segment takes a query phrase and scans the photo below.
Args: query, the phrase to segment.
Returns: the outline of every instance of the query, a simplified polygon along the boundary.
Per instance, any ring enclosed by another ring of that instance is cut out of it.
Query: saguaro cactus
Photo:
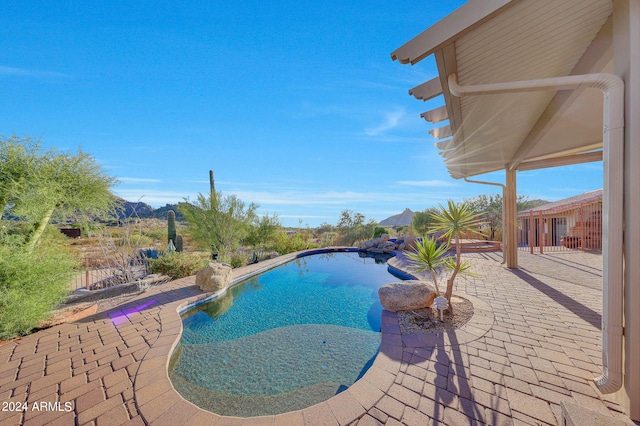
[[[214,176],[214,171],[210,169],[209,173],[210,185],[210,205],[212,210],[215,210],[217,207],[217,197],[215,189]]]
[[[176,252],[183,252],[183,239],[182,235],[178,234],[176,237],[175,244]]]
[[[176,232],[175,213],[173,210],[169,210],[167,214],[168,228],[168,242],[169,242],[173,241],[175,245],[176,237]]]

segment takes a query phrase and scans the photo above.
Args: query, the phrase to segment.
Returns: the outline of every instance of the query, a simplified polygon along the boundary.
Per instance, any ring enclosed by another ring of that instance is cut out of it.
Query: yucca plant
[[[439,268],[450,268],[451,266],[447,259],[446,253],[450,250],[450,245],[445,243],[438,246],[437,241],[432,237],[423,237],[421,242],[416,242],[416,251],[404,251],[404,253],[410,261],[416,271],[421,272],[428,271],[432,278],[436,291],[436,296],[440,295],[437,279],[437,273]]]
[[[431,215],[435,222],[430,227],[430,232],[434,233],[437,232],[442,233],[442,237],[450,244],[452,240],[455,242],[456,251],[455,262],[446,261],[453,270],[451,277],[447,280],[447,288],[444,296],[449,302],[451,308],[451,298],[455,279],[458,273],[467,271],[470,267],[469,262],[462,262],[460,240],[463,235],[479,233],[479,229],[483,222],[481,213],[475,212],[471,206],[467,202],[457,203],[449,200],[446,207],[440,205],[440,211]]]

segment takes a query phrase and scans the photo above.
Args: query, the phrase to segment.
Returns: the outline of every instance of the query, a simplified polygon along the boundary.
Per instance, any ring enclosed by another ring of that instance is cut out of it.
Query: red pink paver
[[[193,276],[155,287],[115,309],[44,330],[0,346],[0,425],[161,425],[373,425],[490,424],[494,425],[561,424],[561,402],[572,402],[619,420],[627,418],[612,398],[600,394],[590,380],[600,374],[601,263],[601,256],[589,253],[520,254],[521,270],[513,271],[501,266],[499,253],[466,254],[479,277],[457,279],[455,293],[474,302],[474,316],[470,322],[454,332],[426,335],[402,335],[395,313],[383,311],[383,337],[380,353],[363,378],[345,391],[327,401],[297,412],[245,419],[219,416],[201,409],[181,397],[173,388],[167,374],[168,359],[183,330],[178,309],[206,296],[195,285]],[[234,271],[236,275],[257,271],[292,258],[288,256]],[[401,257],[395,261],[406,269]]]

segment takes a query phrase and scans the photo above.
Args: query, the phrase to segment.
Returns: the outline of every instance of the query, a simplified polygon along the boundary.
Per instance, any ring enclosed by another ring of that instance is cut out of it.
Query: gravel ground
[[[457,296],[452,296],[451,304],[453,308],[451,312],[444,311],[444,321],[440,321],[440,312],[434,308],[427,308],[411,311],[402,311],[398,312],[398,318],[400,327],[403,334],[426,334],[437,333],[456,329],[466,324],[473,315],[474,311],[473,304],[467,299]]]

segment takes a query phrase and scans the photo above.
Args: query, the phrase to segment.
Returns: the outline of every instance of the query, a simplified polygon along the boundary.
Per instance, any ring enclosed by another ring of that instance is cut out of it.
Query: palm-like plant
[[[440,295],[437,279],[437,270],[442,267],[450,267],[445,256],[450,247],[449,243],[438,245],[434,237],[423,237],[422,242],[416,243],[416,252],[410,251],[403,251],[413,265],[414,269],[419,272],[427,271],[430,273],[436,289],[436,295]]]
[[[451,264],[453,272],[447,283],[447,288],[445,293],[445,297],[450,303],[453,290],[454,280],[459,272],[463,272],[469,269],[469,263],[461,261],[461,250],[460,239],[463,234],[475,233],[479,233],[478,230],[483,223],[481,213],[475,212],[468,202],[456,203],[449,199],[446,207],[440,205],[440,211],[431,215],[434,221],[430,228],[430,232],[443,232],[442,236],[450,244],[452,240],[455,242],[456,252],[455,263]]]

